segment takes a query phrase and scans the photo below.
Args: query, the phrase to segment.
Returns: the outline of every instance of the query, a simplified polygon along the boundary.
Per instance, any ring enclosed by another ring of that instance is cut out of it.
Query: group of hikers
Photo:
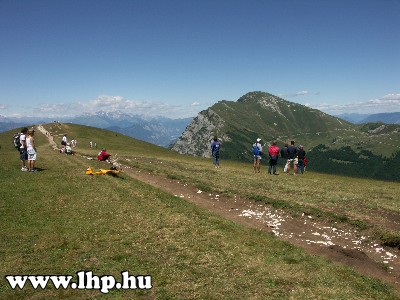
[[[307,163],[306,153],[303,146],[301,145],[297,147],[295,146],[295,142],[292,140],[289,145],[285,144],[284,148],[280,149],[276,144],[278,143],[274,140],[268,150],[269,161],[268,174],[279,175],[277,172],[277,164],[279,156],[284,159],[287,159],[283,170],[288,176],[293,165],[293,175],[299,174],[303,174],[305,170]],[[261,139],[259,137],[253,145],[253,151],[254,161],[253,165],[254,169],[254,172],[260,172],[260,163],[263,154],[262,150]]]
[[[37,149],[35,145],[34,135],[35,131],[33,128],[29,129],[27,127],[23,127],[20,132],[15,134],[13,138],[14,145],[19,152],[20,156],[21,164],[21,171],[36,172],[35,164],[37,157]],[[76,152],[71,148],[77,146],[77,140],[71,140],[71,142],[68,142],[67,134],[64,134],[61,140],[61,148],[59,149],[60,153],[68,154],[72,155]],[[102,161],[110,162],[111,154],[107,153],[106,149],[104,148],[98,153],[97,160]]]
[[[74,155],[75,153],[72,148],[71,146],[76,147],[76,140],[71,140],[73,141],[69,142],[68,143],[67,134],[64,134],[61,141],[61,146],[60,153],[64,153],[70,155]]]
[[[75,154],[76,153],[72,150],[71,146],[76,146],[76,140],[72,140],[71,143],[69,143],[67,138],[67,134],[64,134],[61,141],[62,148],[60,150],[61,153],[71,154]],[[97,159],[100,161],[105,161],[109,162],[109,160],[111,156],[111,154],[107,153],[106,149],[104,147],[98,154]],[[90,149],[93,146],[92,141],[90,141]],[[96,147],[97,149],[97,143],[95,143]]]
[[[277,164],[279,156],[286,160],[284,171],[288,176],[293,165],[293,175],[304,173],[307,163],[306,153],[301,144],[298,148],[294,145],[295,141],[291,141],[290,145],[286,144],[281,150],[277,145],[277,141],[273,141],[271,146],[268,149],[269,163],[268,174],[274,175],[278,175],[277,170]],[[14,139],[14,143],[20,154],[21,164],[21,171],[36,172],[35,163],[37,156],[37,151],[34,139],[34,129],[29,129],[24,127],[18,135]],[[255,174],[260,172],[262,156],[264,155],[261,143],[261,138],[257,138],[256,142],[253,145],[253,166]],[[220,155],[221,143],[215,135],[211,144],[211,150],[213,159],[213,163],[216,169],[220,167]],[[61,141],[62,148],[60,150],[61,153],[74,154],[70,144],[67,139],[67,135],[65,133]],[[104,147],[98,154],[97,159],[100,161],[109,161],[111,156]],[[28,166],[26,166],[26,161],[28,161]]]
[[[290,141],[290,145],[285,144],[284,148],[280,149],[277,145],[277,142],[274,140],[271,145],[268,149],[269,165],[268,170],[268,174],[273,175],[279,175],[277,172],[277,165],[279,156],[286,161],[283,171],[288,175],[290,174],[291,167],[293,167],[293,175],[299,174],[303,174],[305,170],[307,163],[306,153],[302,145],[296,147],[294,141]],[[256,142],[252,145],[253,159],[253,167],[255,173],[260,173],[261,163],[262,157],[264,156],[263,149],[261,143],[261,138],[257,138]],[[211,144],[211,150],[213,161],[215,168],[219,168],[220,166],[219,160],[220,156],[221,143],[215,135]]]
[[[25,127],[20,130],[22,131],[14,138],[14,144],[18,151],[19,149],[21,164],[21,171],[36,172],[35,164],[37,156],[37,150],[35,145],[34,134],[35,132],[33,128],[29,129]],[[28,162],[26,165],[26,161]]]

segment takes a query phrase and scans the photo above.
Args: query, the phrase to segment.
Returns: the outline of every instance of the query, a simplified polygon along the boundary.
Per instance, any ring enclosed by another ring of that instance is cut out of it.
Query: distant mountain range
[[[175,119],[171,119],[163,117],[158,117],[146,118],[142,116],[123,113],[119,111],[111,112],[105,112],[101,111],[94,114],[87,114],[78,116],[71,118],[65,118],[54,120],[54,118],[37,118],[33,117],[21,118],[11,118],[0,116],[0,132],[35,124],[57,122],[71,123],[111,130],[147,142],[164,147],[168,147],[175,142],[185,129],[187,125],[191,122],[192,118]]]
[[[373,122],[382,122],[388,124],[400,124],[400,112],[395,112],[391,113],[387,113],[369,114],[359,114],[355,113],[345,114],[340,114],[336,116],[340,118],[355,124],[359,124]]]
[[[146,118],[142,116],[128,114],[118,111],[113,112],[98,112],[93,115],[84,115],[66,120],[71,123],[96,127],[106,129],[127,135],[131,137],[157,145],[164,147],[168,147],[176,141],[185,129],[187,125],[191,122],[192,118],[175,119],[171,119],[164,117],[152,117]]]

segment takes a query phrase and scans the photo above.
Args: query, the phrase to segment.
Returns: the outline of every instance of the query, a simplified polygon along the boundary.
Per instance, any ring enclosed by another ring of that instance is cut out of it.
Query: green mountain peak
[[[318,152],[340,150],[340,152],[332,152],[334,157],[324,157],[324,159],[336,164],[341,164],[341,149],[345,149],[347,154],[352,153],[347,159],[355,160],[360,156],[363,160],[369,152],[391,158],[400,148],[400,142],[398,134],[399,125],[387,126],[376,126],[367,129],[363,126],[353,124],[339,118],[297,103],[291,102],[265,92],[256,91],[245,94],[236,101],[220,101],[209,108],[199,113],[188,126],[176,143],[172,146],[172,150],[182,154],[207,157],[211,156],[210,145],[213,136],[217,135],[222,143],[223,158],[244,161],[252,161],[253,156],[251,150],[251,146],[257,138],[261,138],[265,151],[275,139],[279,147],[293,140],[296,145],[303,145],[310,154]],[[376,144],[376,134],[381,134],[382,143]],[[330,170],[331,164],[325,169]]]

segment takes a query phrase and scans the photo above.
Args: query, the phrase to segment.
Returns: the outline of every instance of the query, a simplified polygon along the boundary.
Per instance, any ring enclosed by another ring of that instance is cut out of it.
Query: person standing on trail
[[[36,132],[32,129],[31,129],[29,130],[28,131],[28,138],[27,136],[26,141],[28,160],[28,171],[31,172],[36,172],[35,165],[36,158],[37,156],[37,152],[34,139],[34,132]]]
[[[219,142],[217,137],[216,136],[213,138],[213,142],[211,144],[211,150],[213,159],[213,163],[215,168],[219,168],[220,167],[219,162],[220,155],[221,143]]]
[[[281,159],[282,157],[285,161],[285,165],[283,170],[285,174],[287,171],[287,167],[288,151],[288,144],[286,143],[284,147],[280,151]]]
[[[61,145],[63,145],[65,147],[67,144],[67,136],[65,133],[64,136],[62,138]]]
[[[304,150],[302,145],[301,144],[298,148],[297,153],[297,160],[298,160],[297,164],[298,168],[297,167],[298,173],[304,174],[305,164],[306,156],[305,158],[306,152]]]
[[[291,141],[291,145],[288,147],[288,151],[287,170],[287,175],[289,175],[291,165],[293,165],[294,173],[295,176],[297,172],[297,149],[294,145],[295,141]]]
[[[260,164],[262,152],[262,145],[260,144],[261,140],[260,138],[257,138],[256,142],[253,145],[253,155],[254,159],[253,164],[254,171],[256,174],[256,172],[260,173]]]
[[[276,168],[279,155],[280,151],[279,147],[275,144],[278,142],[274,141],[273,142],[271,146],[270,146],[268,151],[270,159],[269,158],[269,163],[268,174],[271,174],[278,175],[276,172]]]
[[[21,133],[19,137],[20,145],[21,143],[19,150],[20,154],[21,166],[21,171],[28,171],[28,169],[26,166],[26,160],[28,159],[27,155],[26,136],[28,129],[29,128],[25,127],[21,129]]]
[[[305,172],[307,164],[308,164],[308,160],[306,156],[305,155],[303,162],[304,166],[303,170],[304,168],[303,172]]]

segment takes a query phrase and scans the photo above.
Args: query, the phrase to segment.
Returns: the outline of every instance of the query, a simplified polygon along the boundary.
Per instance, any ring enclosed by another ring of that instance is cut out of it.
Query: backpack
[[[260,155],[260,151],[257,145],[258,144],[253,144],[253,154],[256,155]]]
[[[22,145],[20,141],[20,137],[21,133],[15,133],[13,136],[13,144],[15,148],[19,151],[19,150],[21,146]]]

